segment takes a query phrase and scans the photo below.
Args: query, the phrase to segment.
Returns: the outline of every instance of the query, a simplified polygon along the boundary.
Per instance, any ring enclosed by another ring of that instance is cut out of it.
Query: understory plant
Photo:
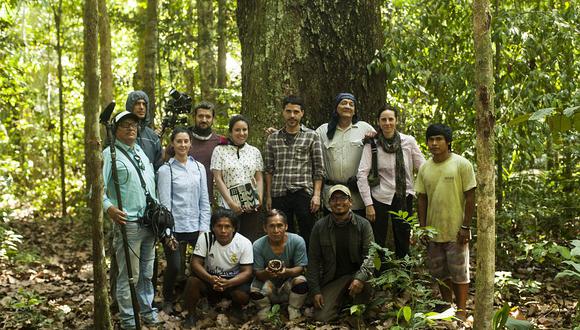
[[[380,316],[384,318],[395,317],[397,325],[393,329],[413,329],[433,325],[438,320],[452,320],[454,316],[454,311],[450,309],[443,313],[435,312],[436,307],[446,303],[436,298],[437,294],[431,289],[433,280],[425,270],[425,257],[426,250],[420,243],[412,245],[409,255],[402,259],[396,258],[394,252],[373,242],[369,252],[374,259],[374,264],[377,275],[371,281],[372,285],[385,294],[374,303],[381,306],[380,310],[385,312]],[[419,242],[425,237],[433,238],[436,234],[436,230],[432,227],[420,227],[416,215],[410,215],[405,211],[391,212],[393,216],[407,221],[413,229],[412,241]],[[393,299],[385,299],[389,293],[393,295]]]

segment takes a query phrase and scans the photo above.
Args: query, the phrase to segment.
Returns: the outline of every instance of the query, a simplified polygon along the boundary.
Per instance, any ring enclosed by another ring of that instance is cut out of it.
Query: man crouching
[[[184,323],[184,327],[190,328],[196,325],[195,309],[200,298],[206,296],[211,304],[218,302],[223,298],[230,298],[237,307],[245,306],[249,301],[250,281],[252,277],[252,265],[253,261],[252,244],[248,239],[234,231],[237,226],[237,218],[231,210],[219,209],[213,213],[210,222],[211,232],[200,235],[194,250],[191,266],[194,275],[189,278],[183,294],[188,316]]]
[[[261,320],[265,320],[270,310],[271,303],[281,303],[288,302],[288,314],[290,320],[295,320],[301,316],[300,310],[307,296],[308,289],[303,271],[307,263],[306,245],[304,239],[299,235],[287,232],[288,226],[286,215],[281,211],[272,208],[267,214],[265,219],[264,230],[267,234],[253,243],[255,279],[252,284],[251,295],[254,302],[260,309],[258,316]]]

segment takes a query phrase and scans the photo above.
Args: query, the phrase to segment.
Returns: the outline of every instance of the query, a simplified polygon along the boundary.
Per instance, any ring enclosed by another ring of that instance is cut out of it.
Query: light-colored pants
[[[155,240],[152,231],[144,227],[137,223],[127,222],[126,227],[129,249],[129,253],[133,278],[137,279],[135,287],[141,315],[148,320],[157,319],[157,311],[152,306],[154,295],[152,280],[154,261],[154,248]],[[117,282],[116,295],[119,307],[120,317],[122,327],[134,327],[135,325],[127,268],[120,225],[116,224],[114,231],[114,245],[119,272],[118,271]]]
[[[251,285],[251,292],[258,292],[267,297],[268,297],[271,303],[284,303],[288,301],[289,297],[292,287],[292,283],[295,279],[299,282],[306,282],[306,277],[303,275],[296,276],[298,277],[289,278],[282,283],[278,287],[274,282],[270,280],[263,282],[255,278],[254,279]]]

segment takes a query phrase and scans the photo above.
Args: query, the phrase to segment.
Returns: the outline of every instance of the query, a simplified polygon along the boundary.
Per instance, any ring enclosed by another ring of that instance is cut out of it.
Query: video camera
[[[162,120],[162,127],[160,135],[161,139],[164,133],[167,128],[173,129],[176,125],[187,125],[187,115],[191,112],[192,104],[192,99],[187,93],[182,93],[175,89],[171,89],[169,93],[171,97],[167,102],[164,109],[165,115]]]

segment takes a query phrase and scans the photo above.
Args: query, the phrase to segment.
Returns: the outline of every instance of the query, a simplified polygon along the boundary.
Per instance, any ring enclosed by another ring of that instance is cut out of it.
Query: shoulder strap
[[[208,232],[204,233],[204,235],[206,246],[206,258],[208,254],[209,256],[209,251],[215,239],[214,240],[213,232],[209,231],[211,232]]]
[[[122,148],[120,148],[116,147],[116,149],[121,151],[126,157],[134,167],[139,176],[141,183],[141,185],[143,189],[146,196],[147,197],[151,196],[147,189],[146,184],[141,173],[141,171],[140,169],[135,163],[127,152],[127,151]]]
[[[377,147],[376,143],[374,139],[375,138],[371,138],[370,141],[372,156],[372,172],[375,177],[378,177],[378,164]]]

